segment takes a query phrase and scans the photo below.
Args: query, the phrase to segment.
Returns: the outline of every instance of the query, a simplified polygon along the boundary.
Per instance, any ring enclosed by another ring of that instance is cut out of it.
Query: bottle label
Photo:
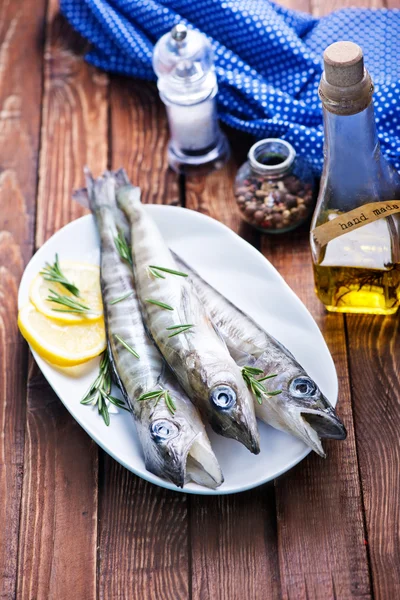
[[[348,212],[336,215],[334,218],[315,228],[311,232],[315,241],[321,248],[334,239],[349,232],[357,229],[377,220],[400,212],[400,200],[391,200],[384,202],[380,201],[366,204]]]

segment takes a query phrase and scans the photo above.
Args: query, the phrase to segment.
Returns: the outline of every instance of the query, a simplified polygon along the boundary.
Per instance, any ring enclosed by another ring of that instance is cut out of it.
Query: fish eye
[[[315,394],[317,390],[317,387],[313,380],[307,377],[298,377],[293,380],[290,385],[290,393],[297,397],[310,396]]]
[[[153,438],[156,442],[161,442],[169,440],[178,435],[179,430],[177,425],[165,419],[160,419],[153,422],[150,426],[150,431]]]
[[[222,410],[226,410],[231,408],[236,402],[236,393],[231,387],[222,385],[218,386],[211,391],[210,398],[211,403],[217,408]]]

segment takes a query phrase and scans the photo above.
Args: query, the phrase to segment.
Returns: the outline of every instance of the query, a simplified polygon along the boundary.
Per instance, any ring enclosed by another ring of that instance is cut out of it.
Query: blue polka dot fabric
[[[219,87],[218,104],[220,118],[229,125],[258,137],[283,137],[294,145],[297,151],[308,159],[315,169],[321,169],[323,134],[321,105],[317,93],[322,70],[322,52],[330,43],[343,39],[356,42],[363,48],[366,62],[375,84],[375,111],[382,148],[389,160],[400,169],[400,105],[397,101],[400,91],[400,62],[398,58],[400,35],[400,10],[342,9],[318,20],[308,14],[287,9],[268,0],[61,0],[61,10],[75,29],[91,42],[92,48],[86,57],[89,62],[105,70],[144,79],[155,79],[151,61],[153,48],[157,40],[179,22],[204,33],[213,45]]]

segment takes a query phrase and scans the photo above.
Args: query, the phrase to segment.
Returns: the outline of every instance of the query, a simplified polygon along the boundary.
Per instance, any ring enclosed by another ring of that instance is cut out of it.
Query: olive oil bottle
[[[400,303],[400,175],[383,157],[377,135],[372,98],[373,86],[369,73],[364,67],[363,55],[360,47],[350,42],[338,42],[328,47],[324,54],[324,71],[318,91],[323,105],[325,139],[324,144],[324,166],[319,195],[311,226],[310,240],[313,259],[316,293],[329,311],[354,313],[391,314],[396,312]]]

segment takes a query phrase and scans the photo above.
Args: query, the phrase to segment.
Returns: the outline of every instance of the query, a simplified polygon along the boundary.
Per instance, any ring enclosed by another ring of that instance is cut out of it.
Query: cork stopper
[[[323,55],[324,61],[325,77],[328,84],[335,86],[342,87],[347,87],[355,85],[363,79],[364,73],[364,63],[362,50],[357,44],[347,41],[340,41],[332,44],[326,49]]]
[[[324,52],[324,68],[319,87],[319,95],[325,109],[335,114],[342,115],[350,115],[360,112],[366,108],[372,100],[373,86],[370,75],[364,67],[363,51],[357,44],[347,41],[340,41],[330,45]]]

